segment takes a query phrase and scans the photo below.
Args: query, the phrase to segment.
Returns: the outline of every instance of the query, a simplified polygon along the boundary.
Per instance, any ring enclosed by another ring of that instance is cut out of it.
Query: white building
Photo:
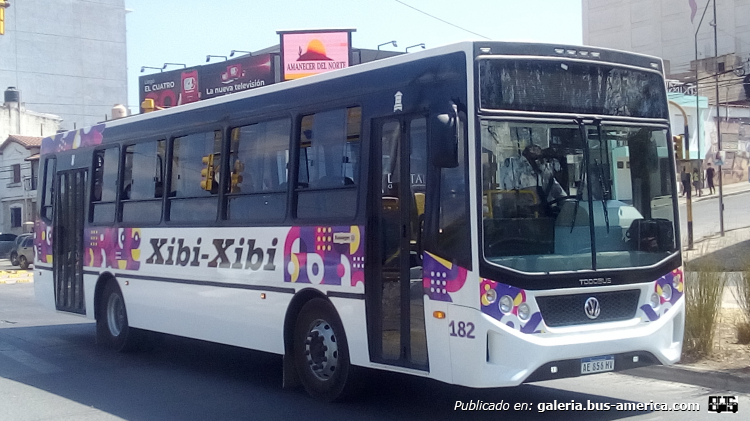
[[[66,129],[80,128],[105,120],[115,103],[127,104],[127,78],[126,29],[124,0],[69,0],[61,1],[39,0],[11,0],[11,6],[5,10],[5,35],[0,35],[0,90],[13,85],[21,92],[20,102],[35,111],[57,115],[63,119],[62,127]]]
[[[714,57],[714,31],[710,23],[713,19],[713,0],[627,0],[582,0],[583,32],[583,44],[611,48],[663,57],[665,61],[665,68],[669,76],[691,72],[690,62],[695,60],[696,30],[697,32],[698,60]],[[743,62],[750,57],[750,0],[716,0],[718,28],[718,56],[733,55]],[[702,23],[701,18],[707,5],[708,9]],[[694,10],[691,3],[696,5]]]
[[[714,50],[713,0],[582,0],[583,32],[583,44],[617,49],[657,56],[664,59],[666,73],[674,86],[686,81],[692,92],[670,93],[670,99],[682,106],[688,115],[691,159],[702,158],[704,163],[715,162],[718,145],[717,125],[721,132],[722,147],[725,157],[722,173],[725,183],[747,180],[750,163],[750,112],[749,105],[750,79],[750,0],[715,0],[716,10],[718,55]],[[681,111],[670,103],[671,128],[674,134],[683,134],[684,122]],[[698,95],[708,100],[700,106],[700,116],[696,111],[696,69],[698,80]],[[718,113],[716,87],[713,77],[719,75]],[[700,133],[700,156],[698,152],[697,133]]]

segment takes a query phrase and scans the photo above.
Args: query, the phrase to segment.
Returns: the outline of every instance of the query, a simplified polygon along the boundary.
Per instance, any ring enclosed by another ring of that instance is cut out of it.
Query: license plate
[[[614,356],[602,356],[596,357],[586,358],[582,359],[581,366],[581,374],[589,374],[602,372],[613,371],[614,369]]]

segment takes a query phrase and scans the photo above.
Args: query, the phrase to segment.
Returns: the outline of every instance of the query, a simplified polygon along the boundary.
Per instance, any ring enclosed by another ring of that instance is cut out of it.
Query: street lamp
[[[411,48],[420,47],[423,49],[425,49],[425,44],[423,43],[418,43],[420,44],[411,45],[413,46],[406,47],[405,52],[409,52],[407,51]]]
[[[380,50],[380,47],[390,44],[394,45],[393,46],[393,47],[397,47],[397,41],[395,40],[387,42],[386,42],[377,46],[377,50]]]
[[[228,58],[227,56],[217,55],[207,55],[206,58],[206,62],[208,62],[212,59],[210,58],[224,58],[225,61],[229,59]]]
[[[238,50],[231,50],[230,55],[230,57],[232,57],[236,54],[234,53],[244,53],[248,55],[252,55],[252,52],[248,51]]]
[[[186,64],[176,63],[164,63],[162,69],[166,69],[167,66],[172,65],[179,66],[183,66],[183,68],[186,68]]]
[[[163,68],[147,66],[141,66],[140,72],[142,73],[146,70],[144,69],[150,69],[159,70],[161,73],[163,70]]]

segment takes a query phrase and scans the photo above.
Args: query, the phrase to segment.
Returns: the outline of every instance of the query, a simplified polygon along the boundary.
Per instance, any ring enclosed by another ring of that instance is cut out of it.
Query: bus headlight
[[[510,312],[512,310],[513,306],[513,300],[510,296],[506,295],[505,295],[500,298],[499,303],[499,307],[500,311],[506,314]]]
[[[672,297],[672,288],[669,284],[665,284],[662,288],[662,297],[663,297],[665,301],[670,301]]]
[[[660,303],[660,299],[658,294],[654,293],[651,296],[650,300],[650,304],[652,308],[656,309],[659,305]]]
[[[526,321],[529,319],[530,315],[530,310],[529,306],[525,303],[522,303],[518,308],[518,316],[521,320]]]
[[[485,296],[488,302],[491,304],[495,302],[497,298],[497,294],[495,290],[493,289],[491,289],[486,291]]]

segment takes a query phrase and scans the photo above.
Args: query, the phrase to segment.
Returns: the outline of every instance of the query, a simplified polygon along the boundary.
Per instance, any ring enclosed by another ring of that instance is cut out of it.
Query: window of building
[[[15,207],[10,209],[11,211],[11,225],[13,228],[17,228],[22,226],[22,209],[19,207]]]
[[[13,179],[13,183],[20,183],[21,181],[21,168],[20,164],[14,164],[12,165]]]
[[[322,112],[304,116],[301,122],[297,184],[297,217],[302,218],[331,217],[353,217],[356,210],[357,191],[356,187],[359,167],[361,121],[361,107],[353,107]]]
[[[217,194],[219,190],[222,134],[220,130],[198,133],[176,138],[172,141],[172,149],[169,220],[174,221],[198,221],[215,220],[217,208]]]
[[[126,146],[124,150],[123,181],[120,199],[121,213],[122,222],[157,223],[161,220],[161,210],[164,182],[166,140],[158,140]]]
[[[119,160],[119,150],[116,146],[112,148],[102,149],[94,151],[92,186],[91,193],[91,222],[96,223],[110,223],[114,222]]]
[[[234,220],[253,220],[274,221],[283,220],[286,212],[286,190],[288,178],[289,144],[291,122],[288,118],[234,128],[231,132],[230,179],[228,184],[227,218]]]
[[[37,180],[39,172],[39,160],[34,160],[32,161],[31,162],[31,190],[37,190]]]

